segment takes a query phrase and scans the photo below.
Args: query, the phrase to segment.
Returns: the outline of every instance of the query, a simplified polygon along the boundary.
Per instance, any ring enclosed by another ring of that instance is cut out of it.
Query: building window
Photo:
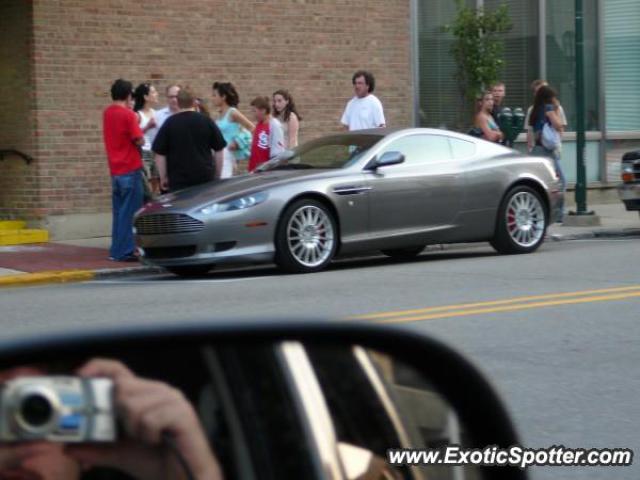
[[[606,113],[607,132],[640,131],[640,95],[638,95],[638,81],[640,75],[640,2],[636,0],[607,0],[603,2],[604,26]]]
[[[485,9],[493,10],[506,3],[513,28],[505,35],[504,50],[504,59],[505,63],[501,80],[506,84],[506,96],[504,100],[504,106],[512,108],[519,107],[525,110],[532,102],[530,87],[531,82],[539,77],[540,56],[538,37],[539,13],[538,2],[527,0],[484,0]]]
[[[567,115],[568,125],[568,130],[572,131],[576,129],[576,104],[575,93],[576,89],[575,50],[575,2],[565,1],[546,0],[546,55],[547,81],[555,89]],[[596,131],[600,129],[599,115],[598,54],[598,35],[597,0],[583,0],[584,63],[585,95],[585,125],[587,131]]]
[[[417,0],[418,14],[417,27],[418,35],[419,115],[418,122],[420,126],[442,128],[466,132],[472,126],[473,118],[464,118],[464,98],[460,91],[456,79],[456,64],[451,52],[453,40],[452,34],[444,31],[444,26],[453,22],[457,11],[456,3],[450,0]],[[530,83],[538,77],[539,51],[537,36],[538,28],[538,3],[530,0],[509,0],[508,5],[513,28],[505,37],[503,80],[507,90],[505,106],[526,108],[531,102]],[[505,0],[484,0],[484,5],[487,10],[492,10],[503,4]],[[467,0],[466,4],[471,7],[480,5],[476,0]]]
[[[471,124],[473,119],[461,117],[460,113],[465,105],[455,78],[456,74],[456,64],[451,52],[451,47],[453,43],[453,34],[444,31],[445,25],[450,24],[454,19],[456,12],[456,3],[450,0],[417,0],[418,14],[418,49],[419,63],[418,67],[419,83],[419,110],[418,121],[420,126],[453,129],[458,129]],[[475,1],[467,1],[469,6],[475,5]]]

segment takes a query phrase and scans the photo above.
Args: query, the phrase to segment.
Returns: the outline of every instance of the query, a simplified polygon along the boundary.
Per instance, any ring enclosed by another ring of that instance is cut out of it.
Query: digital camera
[[[44,440],[54,442],[110,442],[116,440],[116,421],[113,402],[113,383],[111,379],[103,378],[84,378],[68,376],[38,376],[19,378],[5,382],[0,388],[0,441]]]

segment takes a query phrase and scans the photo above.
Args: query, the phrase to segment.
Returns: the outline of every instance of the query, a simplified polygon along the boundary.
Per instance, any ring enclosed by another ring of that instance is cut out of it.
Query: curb
[[[134,267],[117,269],[83,270],[48,271],[33,273],[24,273],[12,275],[0,276],[0,288],[5,287],[11,287],[41,285],[46,284],[80,282],[101,279],[139,275],[161,273],[166,271],[160,267],[140,266],[142,267]]]
[[[107,279],[117,277],[124,277],[149,274],[166,273],[165,269],[161,267],[147,266],[139,266],[137,267],[133,267],[117,269],[109,269],[95,270],[94,273],[95,274],[94,279],[98,280],[101,279]]]
[[[626,229],[604,230],[600,230],[577,233],[567,233],[565,234],[559,233],[548,234],[548,240],[555,241],[581,240],[588,239],[605,239],[609,238],[640,237],[640,228],[624,228]]]
[[[141,265],[143,266],[114,269],[49,271],[33,273],[23,273],[12,275],[0,276],[0,288],[61,283],[68,283],[142,275],[165,273],[167,271],[161,267]],[[624,228],[620,229],[591,231],[576,233],[557,233],[547,234],[546,240],[555,242],[575,240],[635,237],[640,237],[640,228]],[[441,245],[440,250],[444,250]]]
[[[67,283],[85,281],[91,280],[95,277],[95,273],[90,270],[70,270],[66,271],[49,271],[34,273],[25,273],[0,277],[0,287],[21,286],[55,283]]]

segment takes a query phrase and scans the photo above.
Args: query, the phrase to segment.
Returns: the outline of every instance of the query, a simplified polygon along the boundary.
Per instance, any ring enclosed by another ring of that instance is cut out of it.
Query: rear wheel
[[[326,206],[320,202],[310,199],[301,199],[290,205],[285,211],[278,226],[275,239],[276,249],[276,262],[281,269],[293,273],[309,273],[324,269],[331,261],[336,251],[337,245],[337,230],[335,221],[332,214]]]
[[[543,242],[548,223],[547,213],[540,195],[530,187],[524,186],[516,186],[508,192],[503,200],[499,209],[495,234],[490,243],[499,253],[510,254],[530,253],[536,250]]]
[[[194,278],[203,276],[209,272],[213,267],[212,265],[191,265],[189,266],[180,266],[166,267],[166,270],[178,276],[185,278]]]
[[[411,259],[416,257],[424,250],[425,246],[423,244],[422,246],[408,247],[404,248],[390,249],[386,249],[381,251],[383,254],[392,258],[401,259]]]

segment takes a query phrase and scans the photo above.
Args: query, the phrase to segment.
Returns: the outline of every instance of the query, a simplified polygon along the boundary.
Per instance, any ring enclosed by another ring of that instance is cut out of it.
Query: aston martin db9
[[[176,274],[185,276],[203,274],[218,263],[273,262],[287,272],[312,272],[322,270],[338,255],[345,256],[360,252],[380,251],[391,257],[409,258],[417,255],[429,244],[489,241],[498,252],[508,254],[533,252],[543,243],[552,210],[563,194],[556,173],[549,159],[523,155],[511,149],[462,134],[434,129],[377,129],[327,136],[311,141],[264,164],[256,172],[167,194],[144,206],[137,214],[134,225],[140,258],[146,264],[161,266]]]

